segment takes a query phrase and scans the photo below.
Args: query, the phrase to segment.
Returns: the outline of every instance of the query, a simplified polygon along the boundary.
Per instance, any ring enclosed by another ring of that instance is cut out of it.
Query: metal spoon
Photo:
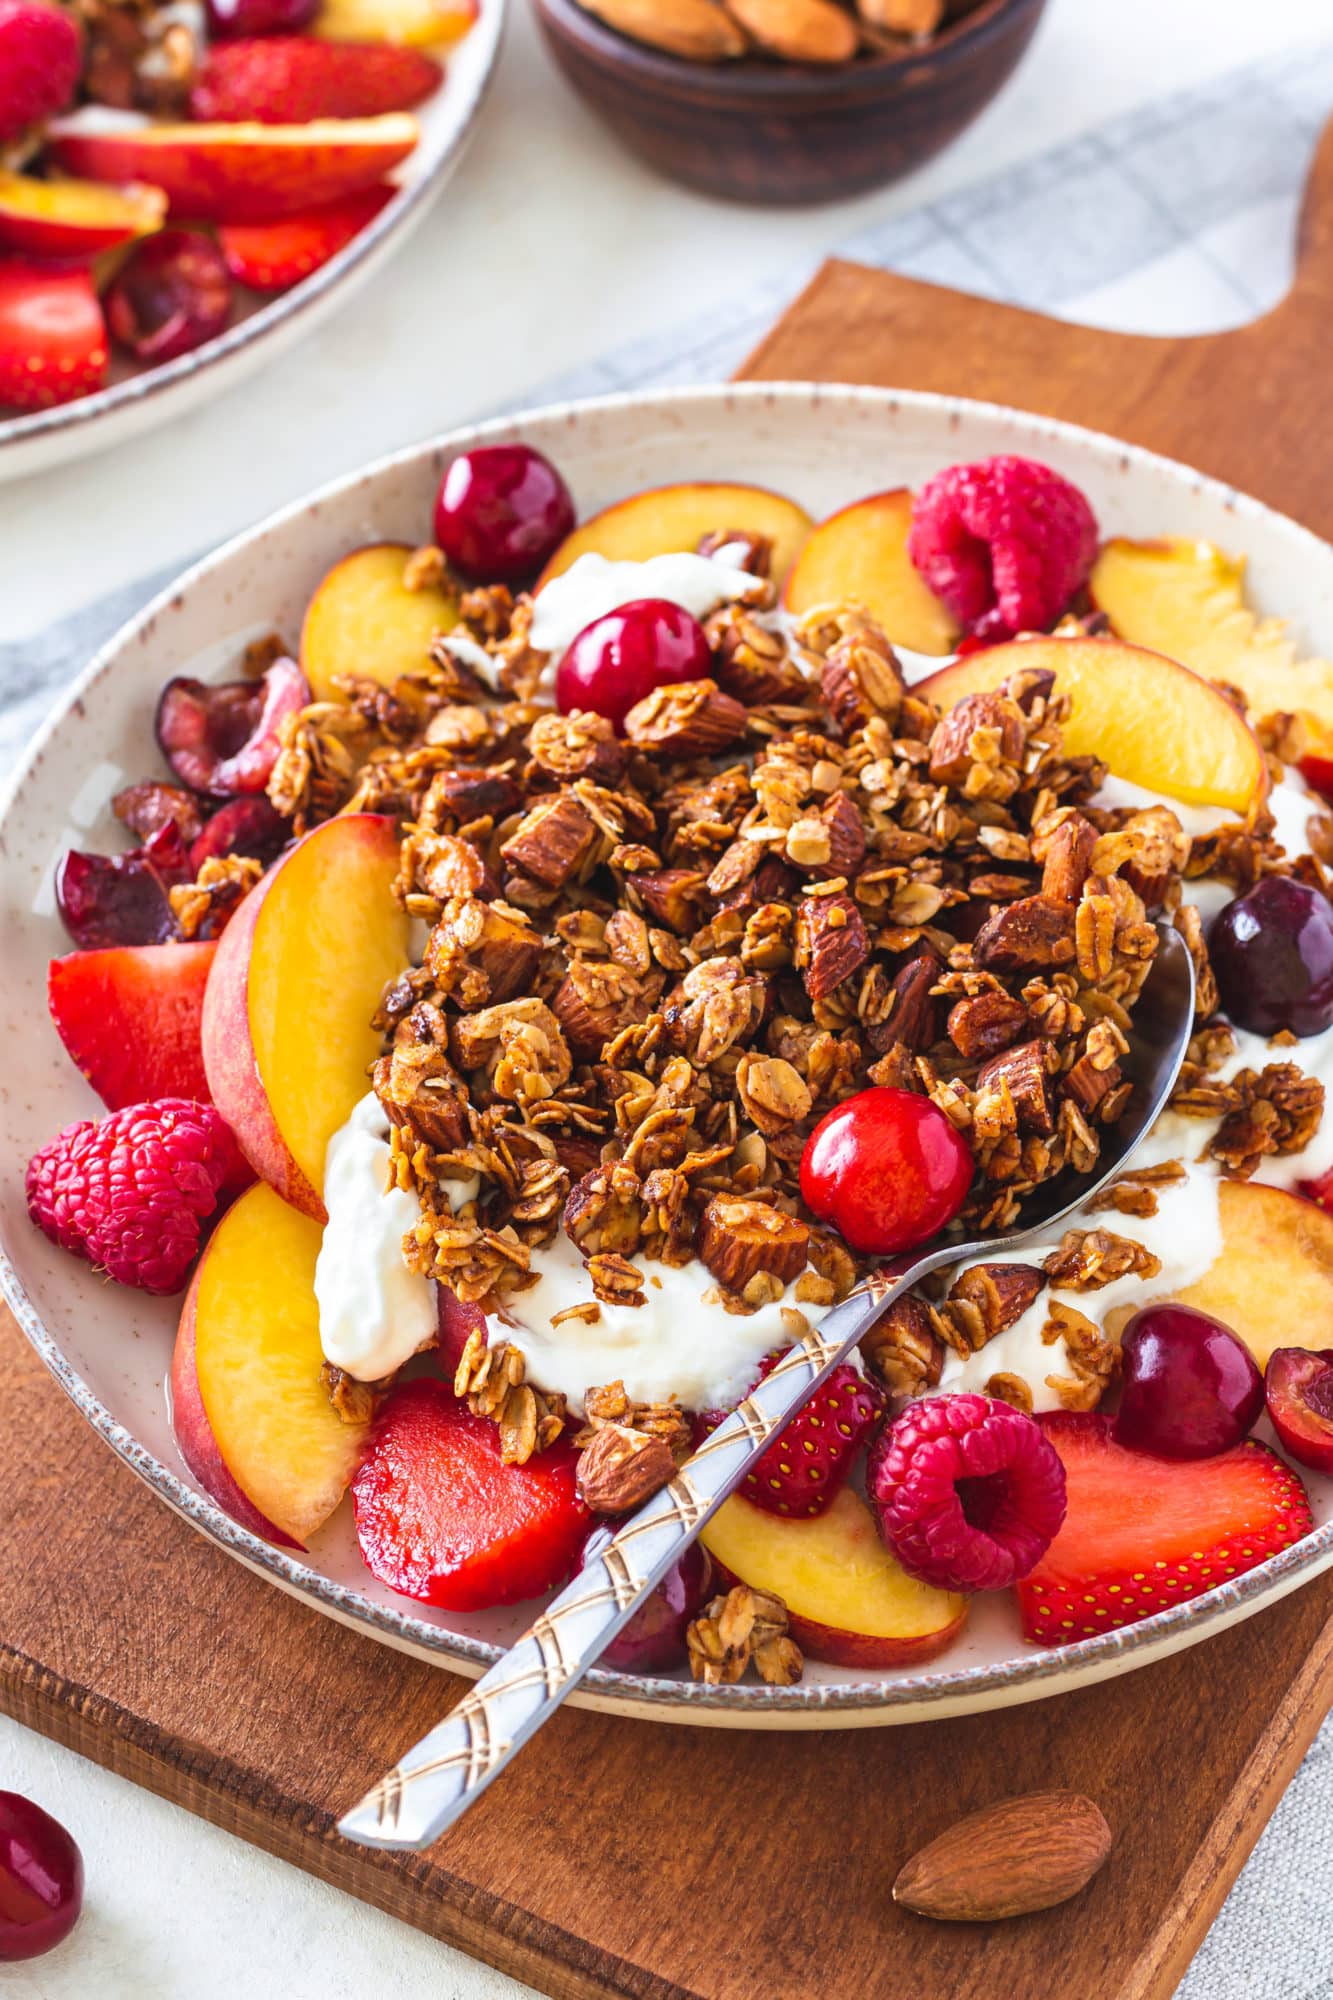
[[[543,1610],[523,1637],[474,1686],[447,1717],[409,1751],[338,1824],[348,1839],[385,1849],[422,1850],[453,1825],[565,1699],[781,1429],[898,1296],[941,1265],[1014,1251],[1068,1216],[1119,1173],[1170,1097],[1187,1047],[1193,1021],[1194,973],[1189,954],[1176,931],[1160,923],[1158,951],[1134,1014],[1133,1046],[1124,1066],[1135,1086],[1129,1107],[1106,1137],[1095,1180],[1052,1182],[1047,1207],[1030,1213],[1020,1231],[971,1243],[941,1241],[902,1270],[874,1272],[804,1337],[707,1439],[671,1482],[628,1519],[605,1549]]]

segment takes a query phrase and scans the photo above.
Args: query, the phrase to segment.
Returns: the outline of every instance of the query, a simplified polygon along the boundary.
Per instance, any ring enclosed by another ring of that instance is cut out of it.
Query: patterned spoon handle
[[[559,1705],[744,1476],[753,1461],[896,1297],[934,1265],[958,1258],[958,1245],[917,1261],[905,1272],[876,1272],[795,1346],[707,1439],[672,1481],[622,1526],[599,1558],[590,1562],[440,1724],[407,1753],[338,1824],[341,1834],[372,1847],[415,1850],[426,1847],[457,1821]]]

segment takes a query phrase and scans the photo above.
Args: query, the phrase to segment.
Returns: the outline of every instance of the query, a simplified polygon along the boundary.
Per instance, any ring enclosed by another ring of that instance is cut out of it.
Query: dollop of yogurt
[[[332,1136],[326,1154],[324,1198],[328,1216],[316,1265],[314,1287],[318,1307],[321,1346],[326,1359],[359,1380],[374,1381],[389,1375],[437,1337],[436,1289],[430,1280],[408,1270],[402,1255],[403,1238],[421,1219],[416,1194],[389,1185],[389,1122],[373,1091],[360,1100],[344,1125]],[[447,1183],[453,1209],[476,1197],[480,1182],[476,1179]]]
[[[830,1308],[796,1301],[791,1286],[781,1299],[750,1314],[729,1313],[715,1296],[717,1280],[699,1258],[679,1267],[643,1259],[645,1305],[636,1307],[598,1303],[595,1323],[573,1317],[553,1326],[553,1318],[570,1307],[591,1302],[591,1285],[579,1250],[562,1232],[550,1245],[534,1252],[530,1264],[538,1283],[506,1300],[505,1315],[488,1319],[488,1341],[512,1340],[523,1349],[529,1378],[546,1390],[564,1393],[573,1412],[582,1413],[585,1391],[620,1379],[633,1400],[652,1403],[675,1397],[689,1410],[730,1407],[750,1389],[762,1359],[774,1348],[788,1348],[804,1331],[792,1308],[814,1326]]]
[[[710,557],[691,552],[660,554],[642,561],[615,561],[594,552],[586,553],[536,594],[529,636],[533,649],[551,654],[556,664],[576,636],[590,623],[625,604],[643,598],[665,599],[701,619],[724,603],[749,599],[764,591],[764,581],[739,565],[740,549],[727,545]]]

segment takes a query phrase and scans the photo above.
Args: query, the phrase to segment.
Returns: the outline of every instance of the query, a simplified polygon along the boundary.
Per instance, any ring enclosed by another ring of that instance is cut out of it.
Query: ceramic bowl
[[[1248,557],[1250,585],[1261,610],[1289,615],[1302,639],[1333,650],[1333,550],[1290,521],[1178,465],[1077,428],[966,400],[854,388],[757,385],[617,398],[549,409],[457,433],[398,454],[289,508],[211,555],[109,642],[37,737],[0,810],[0,961],[6,969],[7,1051],[0,1091],[7,1145],[0,1174],[0,1278],[27,1336],[91,1425],[168,1504],[248,1566],[322,1611],[436,1663],[476,1675],[526,1623],[532,1609],[453,1616],[398,1599],[369,1576],[358,1558],[346,1503],[304,1554],[276,1550],[237,1525],[196,1489],[173,1443],[164,1387],[179,1304],[118,1289],[52,1246],[26,1218],[22,1163],[65,1123],[100,1109],[51,1029],[44,1000],[47,959],[69,946],[53,910],[52,870],[66,845],[120,845],[106,803],[117,786],[154,768],[151,722],[160,685],[174,672],[226,676],[250,636],[298,629],[302,607],[327,566],[351,547],[375,539],[423,540],[440,471],[455,451],[480,439],[526,438],[550,453],[568,477],[582,514],[642,487],[684,478],[754,480],[789,493],[817,515],[892,483],[915,485],[946,464],[999,452],[1023,452],[1051,463],[1087,491],[1107,534],[1200,536]],[[1008,1598],[977,1599],[964,1635],[925,1668],[869,1671],[813,1663],[798,1687],[712,1686],[594,1671],[577,1700],[658,1720],[777,1728],[886,1725],[1031,1700],[1148,1663],[1255,1612],[1333,1563],[1333,1481],[1310,1478],[1318,1531],[1245,1576],[1132,1627],[1048,1651],[1025,1645]]]
[[[138,369],[114,357],[110,383],[96,394],[34,414],[0,417],[0,482],[39,471],[107,447],[168,422],[220,394],[303,338],[386,264],[422,220],[461,159],[472,134],[499,52],[507,0],[482,0],[479,18],[465,37],[443,53],[446,82],[416,113],[422,134],[415,151],[391,177],[401,191],[350,244],[308,278],[268,301],[249,293],[250,304],[224,333],[189,353],[156,368]]]
[[[836,66],[800,65],[753,57],[712,65],[682,59],[626,38],[572,0],[532,0],[548,46],[570,83],[631,151],[670,178],[709,195],[760,205],[806,204],[849,197],[901,178],[946,146],[980,113],[1010,75],[1034,33],[1047,0],[986,0],[944,28],[929,44]]]

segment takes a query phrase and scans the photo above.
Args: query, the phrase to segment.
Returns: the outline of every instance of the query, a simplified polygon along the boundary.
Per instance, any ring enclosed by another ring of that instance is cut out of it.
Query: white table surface
[[[340,317],[263,376],[166,432],[0,492],[0,639],[16,639],[91,598],[232,533],[298,493],[381,452],[522,395],[524,389],[731,290],[742,291],[865,226],[972,182],[1152,99],[1328,32],[1329,0],[1053,0],[1028,61],[998,101],[945,157],[899,188],[821,210],[767,213],[716,205],[663,184],[623,156],[547,65],[523,0],[510,0],[515,15],[483,126],[463,167],[404,256]],[[86,1914],[71,1940],[45,1959],[0,1971],[0,2000],[228,2000],[237,1990],[264,2000],[501,2000],[527,1990],[0,1718],[0,1785],[30,1794],[70,1826],[84,1849],[89,1880]],[[1318,1979],[1322,1904],[1316,1896],[1295,1968]],[[1226,1967],[1253,1996],[1280,1990],[1258,1964]],[[1259,1945],[1262,1934],[1247,1909],[1244,1935]]]

